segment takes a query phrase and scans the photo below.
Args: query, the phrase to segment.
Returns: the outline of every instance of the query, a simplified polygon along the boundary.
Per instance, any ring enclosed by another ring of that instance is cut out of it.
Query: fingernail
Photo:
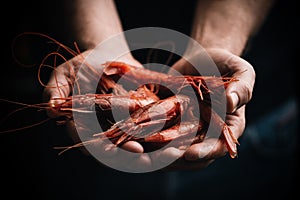
[[[232,112],[236,112],[235,111],[237,108],[239,102],[239,98],[237,94],[237,93],[234,92],[230,94],[231,99],[232,103]]]

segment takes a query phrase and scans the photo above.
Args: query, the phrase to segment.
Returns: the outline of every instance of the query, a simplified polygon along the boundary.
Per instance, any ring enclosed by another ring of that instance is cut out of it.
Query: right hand
[[[101,60],[93,59],[88,56],[93,50],[87,50],[67,61],[58,66],[52,73],[46,87],[43,92],[44,101],[49,103],[53,105],[55,102],[60,103],[54,98],[65,98],[70,96],[72,92],[73,87],[77,87],[74,81],[80,79],[80,89],[85,93],[93,92],[92,83],[95,79],[96,74],[91,71],[88,67],[86,68],[89,72],[85,74],[86,70],[79,70],[79,69],[88,65],[98,70],[97,67],[100,68],[103,63]],[[82,142],[79,136],[73,120],[71,119],[66,122],[67,130],[71,138],[75,144]],[[132,152],[141,153],[143,152],[143,147],[137,142],[131,141],[124,144],[122,148]],[[125,62],[133,65],[142,67],[142,65],[129,54],[119,58],[117,61]],[[109,154],[115,153],[116,148],[111,148],[111,145],[107,146],[103,145],[99,142],[96,147],[101,151],[107,152]],[[53,109],[48,111],[48,117],[55,118],[62,114],[58,112]],[[80,148],[86,155],[90,155],[85,148]]]

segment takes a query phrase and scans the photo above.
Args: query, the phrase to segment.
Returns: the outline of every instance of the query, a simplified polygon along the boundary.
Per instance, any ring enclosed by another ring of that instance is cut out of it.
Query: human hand
[[[124,144],[122,148],[131,152],[140,153],[142,154],[132,154],[130,164],[136,168],[140,165],[139,169],[149,168],[154,163],[160,162],[156,160],[164,161],[174,157],[175,158],[182,157],[164,169],[196,169],[203,168],[210,164],[214,159],[222,156],[227,152],[226,147],[222,141],[217,139],[209,139],[204,142],[192,145],[186,152],[175,148],[168,148],[150,157],[146,154],[143,154],[143,147],[138,142],[130,141]],[[210,54],[215,62],[216,62],[222,74],[227,74],[231,68],[233,69],[232,74],[235,78],[246,80],[249,74],[244,79],[245,71],[252,70],[252,76],[255,77],[254,72],[250,64],[240,58],[229,53],[223,50],[211,49]],[[64,85],[64,92],[60,92],[58,88],[51,88],[49,87],[45,89],[45,94],[53,98],[54,97],[61,93],[66,97],[70,92],[70,87],[67,87],[66,83],[70,84],[70,80],[72,80],[70,70],[70,62],[76,70],[82,63],[82,58],[74,57],[76,58],[71,59],[68,64],[65,63],[59,66],[55,74],[57,78],[53,74],[48,84],[50,86],[58,81],[62,85]],[[236,102],[234,100],[228,101],[228,112],[231,113],[226,116],[226,122],[235,134],[237,138],[241,135],[245,124],[244,114],[245,110],[242,102],[245,103],[250,100],[252,88],[248,88],[250,93],[249,99],[247,100]],[[100,140],[94,143],[94,147],[97,148],[97,152],[101,152],[110,156],[116,155],[123,151],[111,144],[103,143]],[[68,122],[69,131],[75,142],[80,142],[73,121]],[[180,71],[192,69],[183,60],[180,60],[172,67]],[[228,98],[230,98],[230,93],[236,91],[238,95],[240,94],[238,88],[243,87],[240,85],[229,85],[226,91]],[[81,78],[86,81],[85,87],[88,87],[90,79],[79,73],[77,78]],[[130,61],[133,65],[137,65],[134,59]],[[249,80],[250,84],[254,85],[254,81]],[[129,60],[123,59],[122,61],[129,63]],[[116,158],[116,162],[120,164],[120,160]],[[123,167],[129,169],[131,165]],[[84,52],[83,55],[86,55],[90,52]],[[248,90],[246,88],[242,89],[242,91]],[[127,165],[128,161],[123,163]],[[212,145],[215,147],[211,150]],[[207,153],[207,149],[211,151]],[[239,109],[234,109],[241,106]],[[186,71],[182,73],[188,73]]]
[[[246,124],[245,113],[245,106],[251,100],[255,79],[255,72],[250,63],[224,49],[213,48],[211,49],[206,49],[207,52],[219,69],[221,75],[231,76],[237,79],[238,81],[230,83],[226,88],[227,112],[225,119],[226,123],[232,131],[235,137],[238,138],[242,135]],[[185,151],[174,148],[166,149],[162,156],[169,157],[182,157],[166,169],[197,169],[206,167],[216,159],[224,156],[228,151],[224,142],[218,138],[209,138],[200,143],[193,144]],[[183,74],[188,74],[192,75],[197,73],[196,72],[189,62],[183,59],[181,59],[171,67]]]
[[[46,87],[43,92],[44,101],[48,102],[52,105],[63,102],[62,98],[63,99],[71,96],[74,88],[80,87],[82,94],[95,92],[93,81],[98,80],[99,82],[96,71],[101,72],[101,67],[104,62],[103,59],[97,59],[97,56],[93,56],[101,53],[96,49],[85,51],[69,60],[63,63],[56,68],[54,70],[51,75]],[[75,127],[74,119],[67,119],[66,123],[67,131],[75,144],[82,142],[79,136],[77,128],[82,128],[87,129],[91,128],[83,124],[79,127]],[[131,141],[124,144],[122,148],[132,152],[136,152],[138,153],[143,152],[143,147],[137,142]],[[129,54],[127,54],[119,58],[116,60],[132,64],[133,65],[142,67],[142,65]],[[101,142],[96,142],[94,146],[96,145],[99,151],[107,152],[107,154],[113,154],[115,151],[115,149],[111,148],[110,145],[99,143]],[[65,114],[51,108],[48,112],[48,116],[54,119]],[[87,152],[83,145],[81,149],[86,155],[89,155],[88,151]],[[77,86],[78,80],[80,80],[80,84]]]

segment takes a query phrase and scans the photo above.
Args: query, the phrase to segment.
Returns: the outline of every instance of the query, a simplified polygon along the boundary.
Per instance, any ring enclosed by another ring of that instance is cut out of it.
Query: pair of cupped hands
[[[226,88],[226,101],[227,103],[225,121],[237,139],[241,137],[246,126],[245,111],[246,104],[250,101],[255,81],[255,72],[251,64],[242,58],[224,49],[216,48],[210,48],[205,51],[215,63],[221,75],[229,75],[238,80],[230,83]],[[143,152],[144,150],[140,143],[133,141],[129,141],[122,145],[122,149],[130,152],[134,152],[130,161],[130,165],[126,162],[118,164],[120,165],[124,164],[124,169],[131,166],[150,169],[154,162],[174,159],[176,160],[161,170],[183,170],[200,169],[205,168],[215,160],[215,159],[226,156],[228,151],[224,142],[219,138],[209,138],[200,143],[193,144],[185,150],[181,150],[175,147],[169,147],[161,151],[154,158]],[[78,70],[84,62],[89,62],[88,57],[92,50],[87,50],[74,57],[57,67],[50,77],[48,85],[44,90],[44,97],[45,101],[52,103],[56,97],[66,97],[70,96],[72,88],[72,84],[74,84],[74,72]],[[192,65],[184,59],[179,59],[171,68],[185,75],[196,75]],[[123,151],[118,147],[114,147],[112,143],[102,143],[99,141],[95,147],[104,154],[110,155],[110,159],[114,159],[114,154],[118,151]],[[67,121],[67,131],[75,143],[81,142],[73,120]],[[130,53],[116,60],[140,67],[144,66],[138,62]],[[91,80],[83,74],[79,73],[75,75],[84,85],[88,86]],[[94,59],[89,64],[93,66],[102,65]],[[82,148],[85,155],[92,155],[84,148]],[[49,112],[49,116],[55,118],[57,114]],[[62,87],[57,88],[57,85]],[[85,61],[83,58],[87,58]]]

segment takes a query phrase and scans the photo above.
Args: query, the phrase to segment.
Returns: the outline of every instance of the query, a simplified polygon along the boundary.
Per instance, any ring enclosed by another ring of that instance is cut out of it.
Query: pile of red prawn
[[[120,115],[123,113],[131,113],[120,120],[115,122],[106,130],[100,133],[94,133],[90,143],[97,140],[109,138],[114,145],[121,146],[126,142],[132,140],[137,141],[143,145],[146,149],[150,150],[154,147],[160,147],[173,140],[181,140],[181,148],[185,144],[191,144],[203,141],[205,137],[209,122],[221,133],[221,137],[225,142],[231,157],[234,158],[237,154],[237,150],[236,146],[238,142],[228,126],[222,119],[210,106],[209,101],[206,97],[212,92],[217,92],[220,88],[225,87],[235,79],[226,77],[202,76],[174,76],[142,68],[137,67],[121,62],[108,62],[103,64],[103,73],[99,82],[99,94],[74,95],[67,98],[56,98],[56,100],[63,100],[63,103],[56,104],[51,108],[58,112],[64,113],[71,116],[71,112],[91,112],[96,111],[98,115],[110,122],[114,120],[111,114],[112,107],[117,110]],[[128,91],[121,85],[116,82],[121,77],[131,84],[136,84],[137,89]],[[191,98],[188,93],[183,92],[185,87],[189,85],[192,87],[198,96],[197,100]],[[81,146],[86,143],[82,142],[65,148],[63,152],[72,148]],[[198,116],[193,113],[195,106],[199,106],[201,116]],[[185,141],[185,135],[196,133],[192,140]],[[179,91],[175,96],[169,89],[170,89]],[[141,85],[145,79],[150,83]],[[208,81],[210,84],[210,89],[205,85]],[[109,91],[113,91],[113,93],[106,93]],[[161,93],[165,95],[158,95]]]
[[[237,155],[237,146],[238,142],[230,129],[217,112],[211,108],[210,95],[223,91],[233,81],[238,81],[231,77],[201,76],[175,76],[147,69],[134,66],[121,62],[110,61],[105,63],[101,66],[102,72],[96,93],[92,94],[83,94],[73,95],[66,98],[55,98],[51,106],[44,104],[38,107],[47,107],[46,109],[56,113],[61,117],[65,117],[65,120],[72,120],[72,115],[74,111],[82,114],[95,112],[104,128],[103,132],[97,133],[92,133],[90,141],[84,141],[64,148],[60,153],[73,148],[82,146],[97,140],[108,139],[117,146],[121,146],[126,142],[133,140],[139,142],[147,152],[159,148],[172,141],[176,140],[180,147],[197,143],[202,142],[206,135],[210,123],[220,134],[220,139],[225,141],[230,157],[235,158]],[[136,90],[128,90],[117,81],[121,78],[127,83],[135,86]],[[185,87],[192,87],[198,99],[191,98],[189,92],[185,92]],[[112,114],[114,108],[121,115],[121,120],[115,121]],[[194,111],[196,106],[200,111],[200,117]],[[65,48],[75,56],[76,54],[69,49]],[[193,138],[187,137],[190,134],[194,134]],[[55,41],[61,47],[65,46]],[[149,84],[143,84],[146,79]],[[176,95],[171,91],[177,91]]]

